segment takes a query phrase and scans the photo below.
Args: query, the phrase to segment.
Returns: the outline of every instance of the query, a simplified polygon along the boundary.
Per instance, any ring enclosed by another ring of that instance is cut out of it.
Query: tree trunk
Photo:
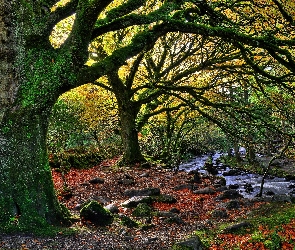
[[[1,140],[0,161],[1,174],[0,179],[0,220],[7,226],[14,226],[8,224],[17,219],[19,225],[29,228],[47,224],[58,224],[65,221],[63,211],[59,204],[55,195],[51,173],[48,160],[46,145],[46,138],[48,123],[48,113],[39,113],[23,112],[9,115],[3,124],[0,136]]]
[[[118,68],[117,70],[108,75],[109,82],[116,97],[118,107],[120,122],[121,131],[121,135],[123,143],[123,151],[124,149],[123,157],[120,164],[124,164],[131,165],[137,163],[146,162],[141,152],[138,139],[138,133],[136,125],[136,119],[140,109],[140,104],[132,101],[131,98],[132,94],[132,90],[126,86],[120,78],[118,74]]]
[[[25,16],[18,11],[22,10],[18,1],[0,0],[0,131],[0,231],[10,228],[17,229],[24,229],[39,228],[45,225],[63,223],[67,220],[65,211],[59,203],[55,194],[51,173],[49,166],[46,147],[46,138],[49,118],[52,106],[61,92],[62,78],[65,74],[62,64],[68,63],[62,55],[56,59],[56,65],[54,51],[48,41],[43,44],[38,41],[26,44],[25,35],[28,30],[25,29]]]
[[[138,132],[136,126],[136,118],[137,112],[133,106],[134,105],[129,105],[128,104],[129,108],[123,106],[123,107],[119,105],[119,113],[121,125],[121,134],[123,143],[123,147],[124,151],[122,162],[124,164],[131,164],[143,162],[145,161],[144,157],[142,155],[139,144],[138,137]]]

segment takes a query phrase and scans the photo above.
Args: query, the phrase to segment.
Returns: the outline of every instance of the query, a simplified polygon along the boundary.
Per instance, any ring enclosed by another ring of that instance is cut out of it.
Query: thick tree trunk
[[[136,126],[136,118],[137,112],[134,107],[130,103],[129,108],[125,107],[128,105],[121,106],[123,105],[119,105],[119,113],[121,125],[121,133],[123,144],[124,152],[122,162],[124,164],[131,164],[143,162],[145,161],[144,157],[142,156],[139,144],[138,137],[138,132]]]
[[[48,123],[48,113],[33,113],[28,112],[24,113],[16,113],[9,115],[3,124],[0,136],[1,140],[0,161],[1,174],[0,179],[0,221],[9,227],[15,225],[16,220],[22,226],[29,228],[47,224],[58,224],[65,221],[63,211],[59,204],[55,195],[51,173],[49,166],[46,145],[46,138]],[[14,224],[8,224],[13,221]]]
[[[61,92],[61,78],[64,74],[61,62],[68,63],[61,55],[57,60],[52,47],[48,46],[48,40],[43,45],[38,42],[27,44],[25,38],[26,29],[24,28],[25,20],[19,13],[21,6],[18,1],[0,0],[0,131],[0,231],[8,228],[21,229],[34,227],[38,228],[50,224],[58,224],[67,222],[65,209],[59,204],[54,190],[51,172],[49,167],[46,146],[46,139],[49,115],[54,102]]]

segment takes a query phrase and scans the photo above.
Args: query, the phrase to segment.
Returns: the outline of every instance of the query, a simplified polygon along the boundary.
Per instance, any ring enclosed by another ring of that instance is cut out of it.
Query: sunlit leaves
[[[57,24],[54,28],[49,39],[51,43],[54,48],[58,48],[63,44],[70,34],[72,29],[72,26],[74,22],[75,18],[75,14],[73,14],[73,15],[64,19]]]

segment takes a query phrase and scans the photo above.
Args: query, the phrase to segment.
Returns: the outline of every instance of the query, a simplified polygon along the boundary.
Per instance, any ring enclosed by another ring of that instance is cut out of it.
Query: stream
[[[223,176],[226,180],[226,185],[231,188],[238,190],[245,198],[252,198],[256,196],[259,192],[262,178],[262,175],[241,171],[240,171],[234,175],[227,175],[231,169],[222,165],[222,163],[219,163],[217,159],[218,159],[224,154],[219,152],[215,152],[212,156],[213,160],[213,164],[218,170],[217,176]],[[275,194],[280,195],[287,194],[285,195],[295,194],[295,181],[292,180],[290,181],[285,180],[285,178],[275,177],[266,177],[263,190],[263,196],[268,195]],[[192,170],[198,170],[202,174],[208,175],[208,172],[203,168],[209,156],[210,155],[201,155],[203,156],[198,156],[185,163],[184,163],[179,166],[179,170],[187,171],[188,172]],[[249,187],[251,187],[251,192],[249,192]]]

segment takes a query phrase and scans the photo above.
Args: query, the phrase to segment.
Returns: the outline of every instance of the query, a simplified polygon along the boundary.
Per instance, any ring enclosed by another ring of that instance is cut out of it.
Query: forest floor
[[[52,170],[53,178],[59,199],[74,215],[79,216],[78,206],[90,199],[98,200],[105,205],[110,203],[118,205],[119,213],[128,216],[138,222],[139,226],[131,228],[122,225],[117,217],[111,225],[104,227],[93,226],[89,221],[77,220],[68,230],[62,230],[54,236],[38,236],[24,234],[20,235],[0,235],[0,249],[102,249],[130,249],[134,250],[147,249],[171,249],[175,243],[183,240],[192,235],[198,235],[206,247],[211,250],[232,249],[295,249],[295,206],[291,203],[270,204],[266,202],[246,200],[240,197],[237,209],[226,209],[227,216],[213,217],[214,211],[219,210],[224,210],[224,204],[230,200],[216,200],[221,193],[217,191],[212,194],[196,194],[190,189],[179,189],[175,187],[191,183],[192,175],[182,171],[175,172],[156,166],[146,170],[136,166],[129,168],[115,168],[116,159],[102,162],[99,166],[83,170],[71,169],[63,179],[60,172]],[[160,189],[161,194],[166,194],[175,197],[178,202],[170,204],[155,201],[152,205],[153,211],[168,211],[176,209],[179,220],[175,223],[167,222],[165,216],[154,216],[150,218],[136,218],[132,216],[133,209],[122,208],[121,203],[129,199],[123,193],[129,189],[142,189],[155,186]],[[224,229],[241,221],[249,221],[252,227],[225,233]],[[215,177],[208,176],[200,183],[196,184],[198,189],[209,187],[214,189]],[[96,177],[102,179],[104,183],[92,184],[88,182]],[[65,179],[70,195],[64,192],[64,181]],[[133,182],[123,182],[126,178]]]

